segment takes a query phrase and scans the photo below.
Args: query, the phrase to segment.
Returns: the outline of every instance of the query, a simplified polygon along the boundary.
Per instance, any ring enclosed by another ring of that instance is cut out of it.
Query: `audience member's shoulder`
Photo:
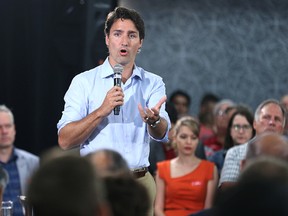
[[[18,157],[23,157],[29,159],[34,160],[39,162],[39,158],[38,156],[27,151],[22,149],[16,148],[15,149],[15,153],[16,153]]]
[[[214,163],[214,162],[206,160],[201,160],[201,163],[206,166],[213,166],[213,168],[215,164]]]
[[[162,166],[166,166],[170,164],[171,160],[165,160],[157,162],[157,166],[164,167]]]
[[[18,156],[21,156],[30,158],[39,160],[39,157],[36,155],[32,153],[22,149],[16,148],[15,147],[15,151]]]
[[[245,151],[247,148],[248,143],[244,143],[244,144],[234,146],[227,151],[227,154],[240,153],[238,152]]]

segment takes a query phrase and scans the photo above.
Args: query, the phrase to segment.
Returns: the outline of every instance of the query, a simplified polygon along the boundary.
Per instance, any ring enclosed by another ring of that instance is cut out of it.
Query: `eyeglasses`
[[[249,125],[244,125],[234,124],[236,125],[232,125],[232,128],[236,131],[240,131],[242,128],[243,131],[247,131],[251,129],[252,127]]]
[[[219,110],[216,114],[216,116],[225,116],[227,114],[226,111],[227,110]]]

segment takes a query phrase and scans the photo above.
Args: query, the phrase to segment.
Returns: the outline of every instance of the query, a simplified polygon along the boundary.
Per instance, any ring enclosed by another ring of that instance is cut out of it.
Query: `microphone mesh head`
[[[113,69],[115,74],[122,74],[123,70],[123,66],[120,64],[116,64]]]

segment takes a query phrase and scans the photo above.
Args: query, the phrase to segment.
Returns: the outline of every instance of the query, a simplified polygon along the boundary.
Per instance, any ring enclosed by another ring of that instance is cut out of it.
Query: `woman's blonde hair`
[[[179,131],[182,126],[186,126],[187,127],[198,137],[199,137],[200,129],[199,122],[194,117],[190,116],[184,116],[180,118],[179,118],[176,123],[174,128],[173,129],[173,137],[176,137],[179,132]],[[172,145],[176,150],[177,148],[177,146],[174,140],[173,139]]]
[[[198,120],[197,121],[194,117],[190,116],[184,116],[177,120],[175,127],[174,126],[175,135],[177,135],[181,126],[186,126],[191,129],[194,134],[198,137],[200,132],[200,128]]]

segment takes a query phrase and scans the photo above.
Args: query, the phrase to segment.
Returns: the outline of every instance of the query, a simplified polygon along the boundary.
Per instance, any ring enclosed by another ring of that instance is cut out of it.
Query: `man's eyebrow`
[[[128,33],[136,33],[137,35],[138,32],[134,30],[129,30]]]
[[[122,32],[124,31],[120,29],[117,29],[113,30],[113,32]]]

